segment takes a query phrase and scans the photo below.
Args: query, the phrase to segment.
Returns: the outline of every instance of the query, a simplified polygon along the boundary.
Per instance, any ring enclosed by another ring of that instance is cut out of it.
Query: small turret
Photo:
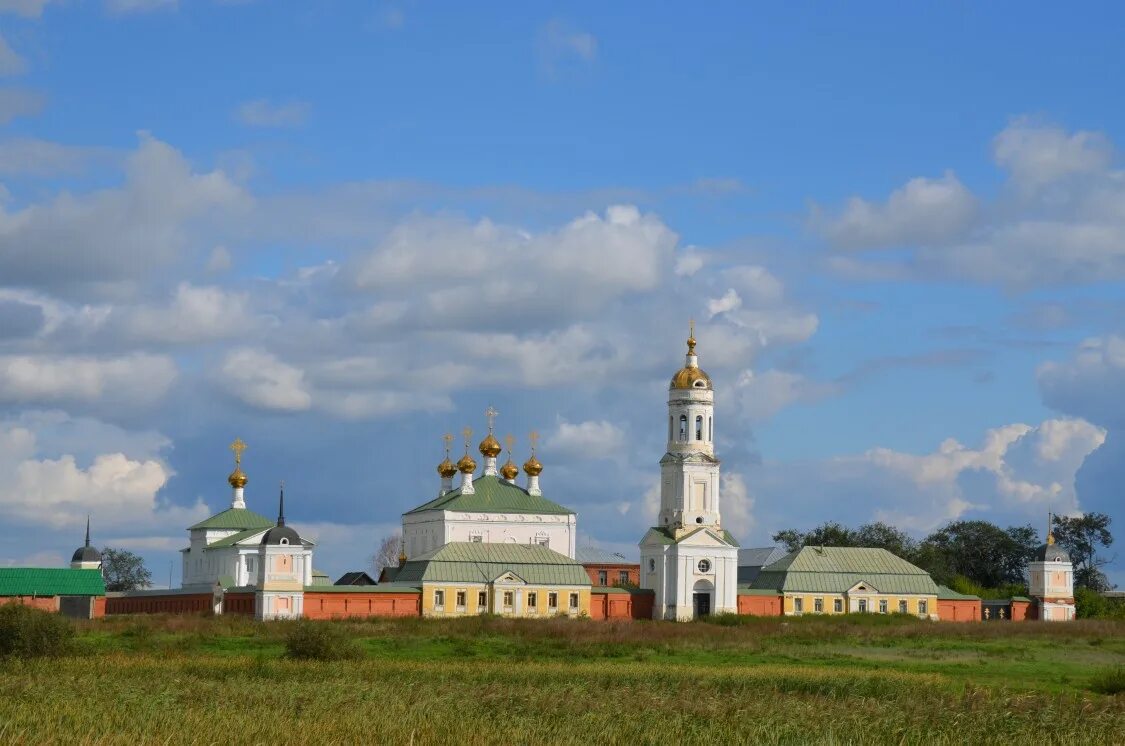
[[[99,551],[91,545],[90,534],[90,519],[88,515],[87,522],[84,546],[80,547],[73,553],[70,565],[71,569],[100,569],[102,562],[102,557]]]
[[[527,490],[530,495],[540,495],[542,494],[539,484],[539,477],[543,470],[543,466],[536,457],[536,449],[539,436],[538,432],[532,431],[529,436],[531,443],[531,454],[528,459],[523,465],[523,469],[528,478]]]
[[[474,494],[475,490],[473,484],[473,475],[475,471],[476,465],[475,461],[470,457],[468,451],[472,434],[472,429],[468,427],[463,429],[463,433],[465,440],[465,452],[462,458],[456,464],[458,471],[462,474],[461,488],[461,494]]]

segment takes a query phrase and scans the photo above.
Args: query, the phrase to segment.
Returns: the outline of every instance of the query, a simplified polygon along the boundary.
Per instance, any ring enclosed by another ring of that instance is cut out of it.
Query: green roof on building
[[[507,572],[513,573],[529,584],[540,585],[571,585],[590,586],[590,578],[582,566],[570,558],[545,547],[534,545],[454,542],[410,560],[395,575],[395,583],[441,582],[488,583]]]
[[[709,531],[718,534],[729,545],[735,547],[739,546],[738,542],[730,532],[724,529],[717,529],[707,526],[699,526],[677,538],[671,529],[664,527],[651,527],[646,535],[642,539],[641,544],[646,543],[650,537],[657,539],[658,543],[669,545],[677,544],[703,531]]]
[[[0,596],[44,596],[67,595],[101,596],[105,595],[105,587],[101,571],[96,569],[44,568],[0,568]]]
[[[248,509],[229,508],[206,519],[190,527],[189,530],[202,529],[230,529],[242,531],[253,529],[271,528],[276,525],[276,521],[268,518]]]
[[[399,583],[383,583],[378,585],[360,586],[347,586],[314,584],[303,587],[306,592],[325,593],[419,593],[421,589],[421,584]]]
[[[255,528],[244,530],[218,540],[207,545],[204,549],[210,549],[228,547],[233,546],[245,540],[261,534],[268,529],[260,528]]]
[[[531,495],[523,488],[505,481],[496,476],[486,475],[473,480],[474,492],[469,494],[462,494],[459,487],[406,513],[411,514],[434,510],[466,512],[573,515],[574,511],[541,496]]]
[[[944,585],[937,585],[937,596],[939,600],[973,600],[980,601],[980,597],[973,595],[962,594]]]
[[[928,573],[886,550],[878,548],[828,547],[811,547],[807,546],[765,567],[748,588],[786,592],[844,593],[860,582],[867,583],[881,593],[899,593],[937,595],[937,586]]]

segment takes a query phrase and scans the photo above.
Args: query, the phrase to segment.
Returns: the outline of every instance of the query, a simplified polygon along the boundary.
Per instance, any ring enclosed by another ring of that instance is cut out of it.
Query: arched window
[[[703,419],[701,415],[697,415],[695,422],[695,439],[700,442],[703,438]]]
[[[687,419],[686,415],[680,415],[679,438],[680,441],[687,441]]]

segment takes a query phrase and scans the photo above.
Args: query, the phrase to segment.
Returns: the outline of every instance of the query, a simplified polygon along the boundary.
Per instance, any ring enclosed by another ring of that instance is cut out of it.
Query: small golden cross
[[[485,412],[486,417],[488,422],[489,433],[492,433],[494,424],[494,419],[500,413],[491,406],[489,406]]]
[[[240,466],[242,453],[247,447],[246,443],[239,438],[238,438],[228,447],[235,453],[235,459],[236,467]]]
[[[504,439],[508,453],[510,458],[515,440],[515,438],[510,434],[506,435]]]
[[[529,439],[531,443],[531,451],[533,455],[536,450],[537,444],[540,437],[539,433],[536,431],[532,431],[529,435]]]
[[[470,445],[470,440],[472,436],[473,432],[471,427],[466,426],[463,430],[462,433],[465,439],[465,442],[466,454]]]
[[[451,433],[447,433],[442,436],[442,440],[444,441],[444,447],[446,458],[449,457],[451,445],[455,438]]]

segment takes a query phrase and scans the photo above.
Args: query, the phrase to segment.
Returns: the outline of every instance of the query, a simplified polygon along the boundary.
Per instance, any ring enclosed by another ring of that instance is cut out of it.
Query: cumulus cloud
[[[9,13],[28,18],[37,18],[41,16],[44,8],[51,0],[0,0],[0,13]]]
[[[922,177],[914,178],[892,193],[884,203],[878,204],[853,196],[839,214],[830,216],[819,213],[814,214],[813,224],[833,245],[850,249],[888,248],[897,246],[941,243],[964,233],[972,222],[977,210],[977,200],[952,172],[947,171],[941,178],[933,179]]]
[[[200,503],[184,508],[162,504],[156,497],[173,473],[155,454],[142,452],[133,457],[122,452],[102,452],[81,461],[70,453],[47,458],[41,452],[45,446],[38,435],[23,422],[0,422],[0,503],[7,518],[22,524],[57,529],[80,526],[90,514],[102,531],[115,527],[143,528],[169,525],[185,526],[206,516],[206,508]],[[85,430],[89,435],[100,429],[95,421],[86,421]],[[112,436],[119,432],[112,427],[107,431]]]
[[[177,287],[169,305],[161,307],[131,307],[123,311],[119,322],[125,335],[139,342],[150,342],[180,344],[245,336],[253,332],[257,323],[250,313],[246,294],[230,292],[214,286],[197,286],[184,282]]]
[[[737,537],[744,537],[750,534],[756,527],[756,521],[754,517],[755,499],[749,490],[742,474],[731,471],[721,472],[720,481],[720,508],[723,527],[730,531]]]
[[[1036,122],[1023,116],[1015,120],[993,139],[993,152],[996,163],[1009,172],[1014,183],[1022,188],[1036,189],[1070,176],[1103,172],[1110,166],[1113,156],[1113,146],[1103,133],[1084,131],[1070,133],[1058,126]]]
[[[289,128],[298,127],[306,123],[311,109],[307,102],[293,101],[274,103],[266,99],[255,99],[241,104],[235,111],[235,119],[244,125],[252,127],[277,128]]]
[[[110,161],[112,151],[105,148],[76,147],[34,138],[14,138],[0,142],[0,175],[40,177],[81,173],[94,163]]]
[[[6,124],[16,118],[38,114],[43,108],[46,102],[46,96],[38,91],[16,88],[0,88],[0,124]]]
[[[620,427],[606,420],[588,420],[578,423],[560,422],[555,431],[548,436],[545,445],[553,454],[566,458],[585,459],[602,457],[609,458],[622,455],[624,451],[625,433]]]
[[[98,357],[74,355],[0,355],[0,401],[29,404],[73,403],[137,407],[151,405],[163,397],[178,375],[175,364],[169,357],[144,353],[136,353],[117,357]]]
[[[811,403],[839,392],[837,384],[816,381],[798,373],[771,369],[758,373],[746,368],[740,375],[729,393],[720,391],[720,401],[733,405],[733,416],[755,422],[761,422],[771,418],[783,409],[797,403]]]
[[[268,352],[252,349],[231,351],[225,358],[221,367],[221,382],[229,392],[251,406],[281,412],[295,412],[310,409],[312,398],[306,387],[305,374],[300,368],[287,364]]]
[[[0,38],[0,76],[13,76],[23,74],[27,69],[27,65],[26,60],[15,51],[1,35]]]

